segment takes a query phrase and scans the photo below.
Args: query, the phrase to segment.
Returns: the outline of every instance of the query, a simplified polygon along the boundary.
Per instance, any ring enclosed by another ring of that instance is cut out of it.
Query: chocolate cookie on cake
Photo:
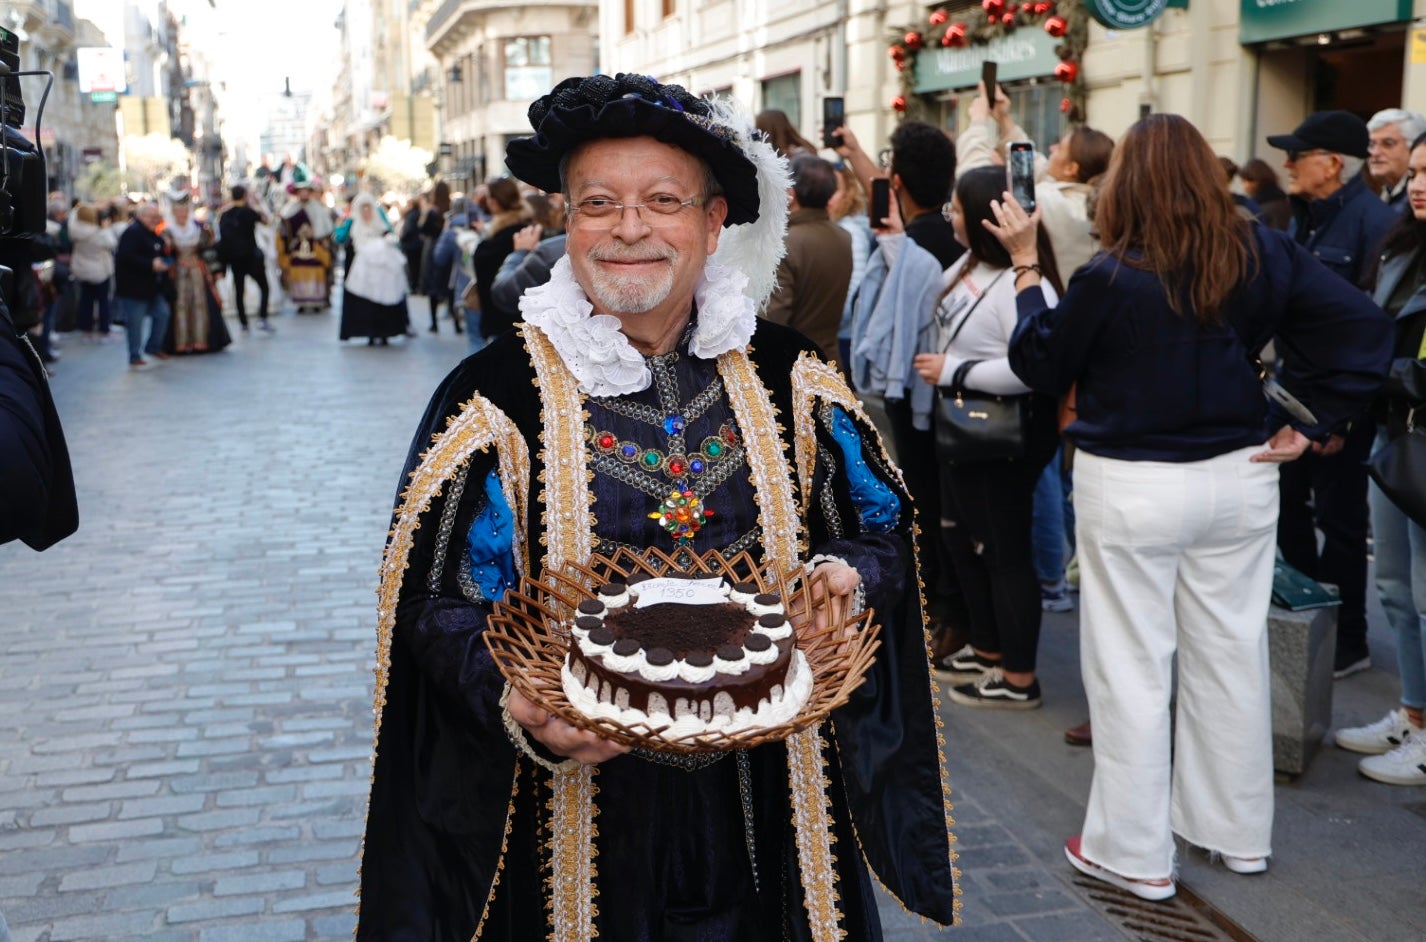
[[[777,594],[761,594],[754,584],[731,585],[720,578],[665,577],[640,580],[631,576],[629,582],[601,585],[596,598],[582,602],[571,628],[571,642],[561,678],[568,701],[585,715],[613,720],[623,725],[663,728],[663,736],[675,738],[712,730],[729,733],[763,729],[793,720],[812,691],[812,675]]]

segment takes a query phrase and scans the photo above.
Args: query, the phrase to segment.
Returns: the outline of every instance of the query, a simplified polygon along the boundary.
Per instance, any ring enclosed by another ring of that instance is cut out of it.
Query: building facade
[[[417,10],[426,46],[437,65],[433,80],[438,107],[438,169],[456,190],[468,190],[489,176],[503,174],[505,143],[511,138],[529,134],[528,106],[565,76],[590,74],[598,68],[595,35],[598,19],[597,0],[515,4],[477,0],[423,0]]]
[[[980,0],[926,3],[850,0],[602,0],[598,19],[603,72],[645,72],[700,93],[728,92],[755,110],[779,108],[813,141],[819,138],[822,99],[844,97],[848,123],[870,150],[883,142],[900,118],[892,99],[911,98],[914,111],[950,131],[960,130],[985,57],[993,57],[1018,117],[1042,149],[1060,136],[1070,119],[1060,108],[1070,88],[1055,77],[1064,40],[1046,33],[1041,20],[1002,31],[991,44],[940,45],[948,25],[980,14]],[[1174,0],[1148,27],[1112,30],[1090,20],[1076,67],[1081,81],[1080,118],[1116,137],[1146,111],[1177,111],[1199,126],[1217,151],[1240,160],[1255,156],[1281,161],[1265,142],[1266,135],[1287,131],[1313,110],[1339,108],[1367,116],[1382,108],[1400,106],[1426,113],[1426,0]],[[887,52],[911,30],[925,42],[905,74]],[[1068,15],[1078,3],[1062,0],[1054,12]]]

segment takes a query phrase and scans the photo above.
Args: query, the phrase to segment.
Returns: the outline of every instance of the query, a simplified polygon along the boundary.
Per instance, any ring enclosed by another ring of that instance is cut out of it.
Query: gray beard
[[[666,269],[664,274],[654,279],[622,277],[602,273],[597,270],[592,273],[590,289],[594,300],[601,309],[611,314],[622,315],[645,313],[661,304],[671,293],[674,277],[671,264]]]

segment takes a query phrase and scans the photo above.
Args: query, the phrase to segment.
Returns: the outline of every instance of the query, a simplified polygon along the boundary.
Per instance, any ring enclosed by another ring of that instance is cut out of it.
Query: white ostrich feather
[[[731,98],[712,98],[713,118],[733,131],[740,147],[756,167],[758,180],[759,216],[755,222],[727,227],[721,233],[718,250],[712,258],[720,264],[746,273],[748,277],[745,293],[760,312],[775,287],[778,266],[784,255],[789,211],[787,192],[792,183],[788,162],[756,131],[753,116]]]

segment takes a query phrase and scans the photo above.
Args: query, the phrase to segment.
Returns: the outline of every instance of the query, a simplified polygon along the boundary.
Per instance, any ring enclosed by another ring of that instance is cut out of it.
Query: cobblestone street
[[[69,336],[54,387],[72,451],[80,498],[81,529],[43,555],[16,544],[0,549],[0,607],[0,907],[16,942],[129,939],[266,942],[349,938],[369,768],[376,573],[393,496],[410,434],[433,387],[466,348],[448,329],[384,349],[337,343],[335,315],[280,316],[275,337],[240,336],[224,354],[170,361],[144,373],[128,371],[121,341],[91,346]],[[953,777],[963,850],[977,872],[967,878],[966,930],[942,935],[890,903],[884,907],[888,940],[1079,940],[1124,938],[1076,895],[1068,874],[1046,869],[993,811]],[[427,323],[423,302],[413,303],[413,323]]]

